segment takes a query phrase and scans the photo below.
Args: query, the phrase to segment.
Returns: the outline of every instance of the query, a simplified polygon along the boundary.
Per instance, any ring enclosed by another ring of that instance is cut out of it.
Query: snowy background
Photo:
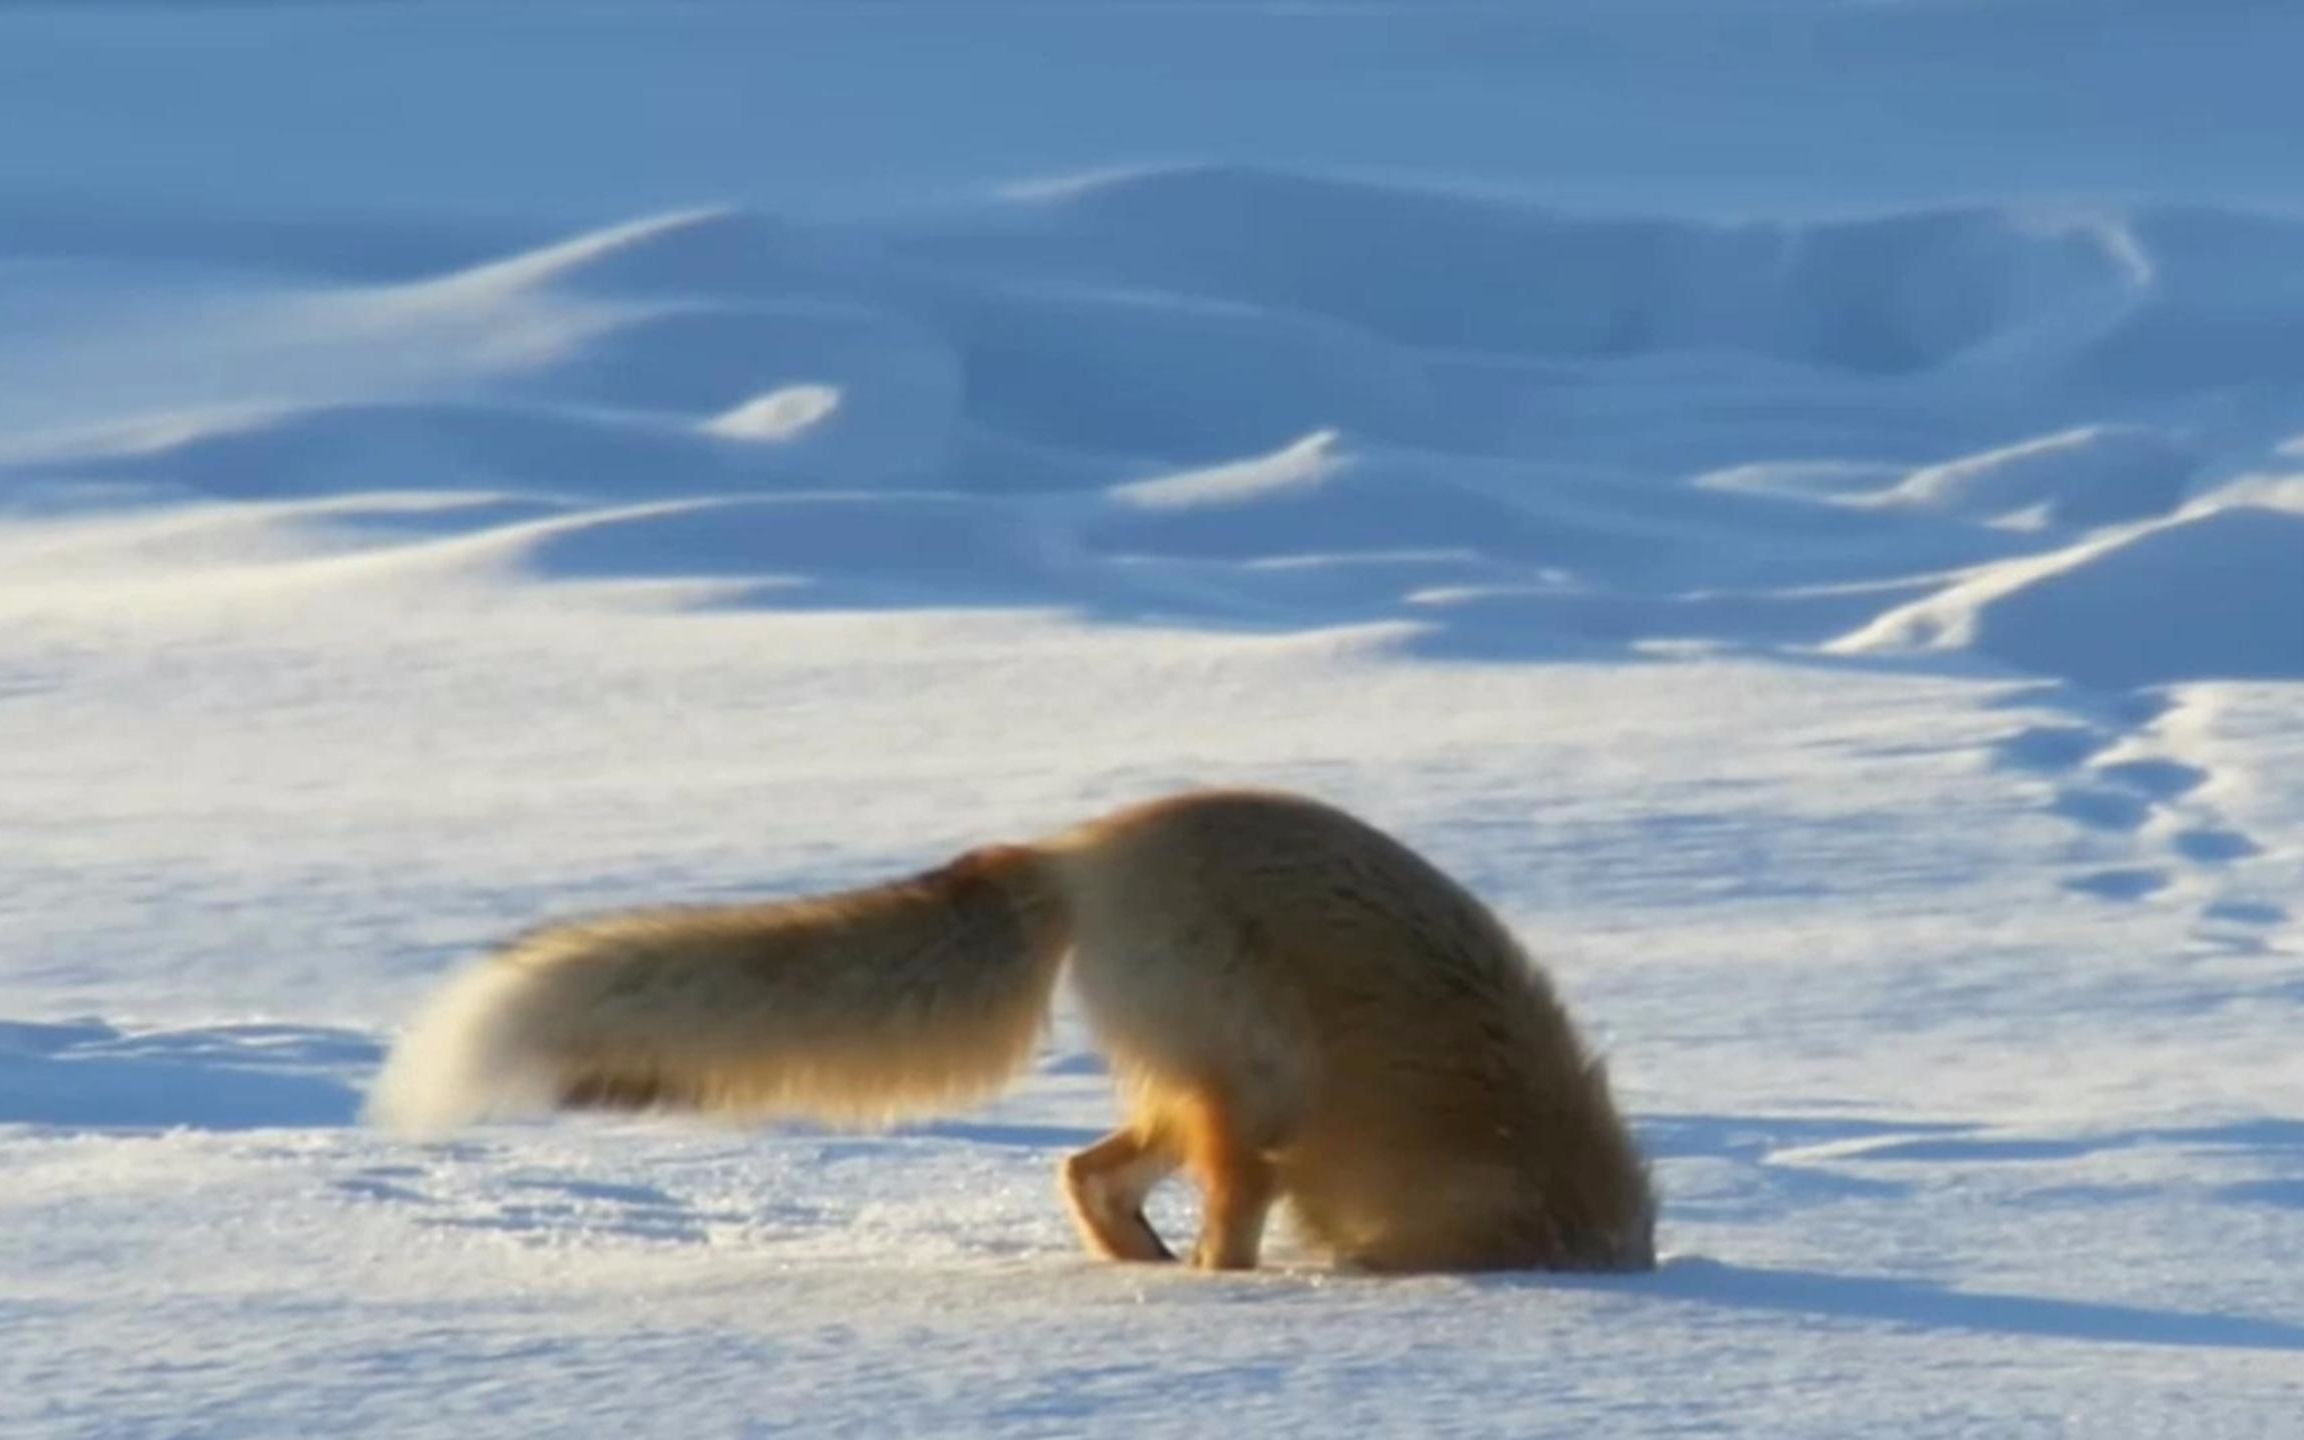
[[[2291,1436],[2304,1409],[2304,494],[2304,10],[2248,0],[1525,0],[1521,3],[285,3],[0,5],[0,1433],[31,1436],[1539,1434]],[[394,1028],[447,970],[541,916],[642,901],[784,894],[866,881],[1194,782],[1301,787],[1394,829],[1497,903],[1552,969],[1611,1063],[1666,1196],[1655,1275],[1360,1280],[1293,1255],[1240,1279],[1112,1266],[1080,1256],[1053,1197],[1053,1164],[1112,1113],[1097,1064],[1065,1020],[1032,1078],[992,1110],[883,1137],[576,1121],[416,1147],[358,1128],[357,1100]]]

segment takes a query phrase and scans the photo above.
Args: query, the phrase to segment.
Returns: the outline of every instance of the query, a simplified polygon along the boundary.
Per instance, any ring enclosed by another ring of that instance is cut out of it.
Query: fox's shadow
[[[1482,1283],[1508,1286],[1534,1283],[1637,1294],[1665,1301],[1891,1325],[1916,1332],[1960,1332],[2172,1347],[2304,1351],[2304,1326],[2261,1318],[2058,1299],[2009,1293],[1957,1291],[1914,1280],[1742,1265],[1692,1255],[1668,1257],[1654,1274],[1632,1278],[1568,1277],[1493,1279]]]
[[[1787,1206],[1901,1200],[1919,1184],[1917,1173],[1932,1165],[2057,1164],[2105,1152],[2154,1147],[2252,1157],[2283,1167],[2304,1151],[2304,1123],[2270,1116],[2233,1124],[2045,1136],[1996,1131],[1976,1124],[1829,1116],[1652,1114],[1636,1117],[1643,1141],[1661,1164],[1724,1167],[1707,1194],[1666,1200],[1666,1212],[1726,1223],[1767,1223]],[[2304,1351],[2304,1325],[2257,1317],[1955,1289],[1923,1280],[1737,1264],[1701,1255],[1670,1256],[1654,1274],[1630,1277],[1493,1277],[1488,1285],[1538,1284],[1599,1289],[1674,1302],[1879,1324],[1925,1333],[1955,1332],[2195,1348]],[[2288,1204],[2294,1182],[2271,1179],[2226,1186],[2210,1193],[2224,1203]]]

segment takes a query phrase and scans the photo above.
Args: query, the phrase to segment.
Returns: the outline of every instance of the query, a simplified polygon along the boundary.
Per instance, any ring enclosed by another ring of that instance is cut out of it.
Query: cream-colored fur
[[[1267,1212],[1285,1201],[1311,1240],[1345,1261],[1374,1269],[1637,1268],[1652,1264],[1654,1206],[1645,1168],[1594,1064],[1546,981],[1487,908],[1406,846],[1340,811],[1296,796],[1219,790],[1191,793],[1120,811],[1031,845],[982,849],[916,878],[831,896],[757,905],[647,911],[537,930],[449,985],[397,1046],[370,1100],[375,1117],[411,1133],[559,1107],[668,1108],[871,1124],[951,1109],[997,1089],[1029,1060],[1066,958],[1087,1019],[1113,1064],[1129,1123],[1064,1166],[1065,1195],[1086,1244],[1117,1259],[1165,1259],[1169,1251],[1141,1214],[1144,1192],[1179,1167],[1199,1181],[1208,1204],[1195,1259],[1208,1266],[1254,1265]]]

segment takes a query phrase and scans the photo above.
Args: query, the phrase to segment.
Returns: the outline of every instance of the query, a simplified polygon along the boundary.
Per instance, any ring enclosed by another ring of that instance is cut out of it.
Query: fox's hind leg
[[[1144,1216],[1143,1203],[1150,1190],[1179,1166],[1178,1156],[1159,1138],[1125,1127],[1067,1158],[1062,1167],[1063,1192],[1081,1239],[1091,1251],[1112,1259],[1134,1261],[1168,1261],[1176,1258]]]
[[[1233,1107],[1204,1091],[1182,1108],[1185,1162],[1204,1193],[1203,1220],[1192,1263],[1205,1269],[1254,1269],[1258,1263],[1262,1236],[1279,1188],[1273,1164],[1243,1126]]]

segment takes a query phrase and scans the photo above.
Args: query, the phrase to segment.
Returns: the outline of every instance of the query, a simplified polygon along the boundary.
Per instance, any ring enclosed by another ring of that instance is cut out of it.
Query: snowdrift
[[[2234,504],[2205,507],[2162,523],[2046,557],[1992,568],[1923,601],[1890,612],[1832,647],[1847,654],[1966,648],[2027,670],[2099,688],[2118,689],[2213,678],[2304,680],[2304,513],[2267,506]]]
[[[1878,654],[1959,648],[2088,685],[2292,673],[2287,517],[2198,515],[2183,508],[2304,426],[2304,407],[2273,385],[2303,353],[2304,224],[2202,208],[2052,215],[1980,207],[1774,223],[1592,217],[1494,198],[1240,167],[1185,165],[1020,187],[1003,199],[872,221],[803,221],[723,208],[645,218],[431,276],[345,283],[263,307],[230,344],[190,328],[150,339],[179,369],[226,360],[244,388],[19,436],[0,455],[0,483],[27,505],[103,496],[282,506],[277,524],[310,528],[295,506],[388,491],[489,498],[376,530],[346,580],[462,567],[555,580],[708,579],[720,600],[775,606],[1031,604],[1114,618],[1293,628],[1391,622],[1447,653],[1496,656],[1666,644]]]

